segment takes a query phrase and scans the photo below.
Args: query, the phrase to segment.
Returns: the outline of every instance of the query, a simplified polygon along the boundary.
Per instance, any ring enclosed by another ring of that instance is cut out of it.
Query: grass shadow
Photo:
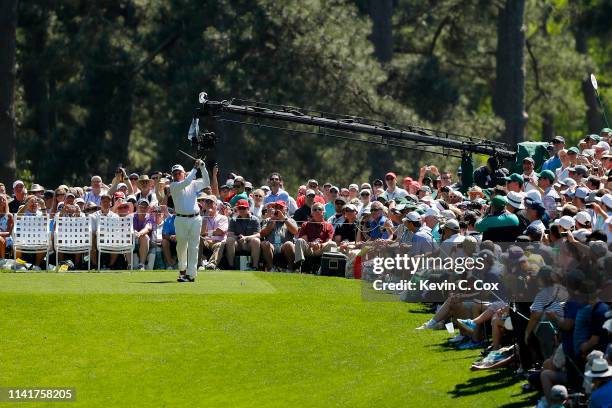
[[[130,282],[128,283],[135,284],[162,284],[173,283],[177,283],[176,280],[167,280],[163,281],[150,281],[134,282]]]
[[[472,395],[482,394],[511,386],[517,383],[519,381],[512,377],[510,369],[501,369],[493,372],[487,376],[470,378],[466,383],[455,385],[454,390],[448,392],[454,398],[459,398]]]

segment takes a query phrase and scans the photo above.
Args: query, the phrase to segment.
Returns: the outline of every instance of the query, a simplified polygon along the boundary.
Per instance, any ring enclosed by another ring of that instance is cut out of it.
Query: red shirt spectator
[[[318,239],[322,242],[326,242],[332,239],[334,230],[331,224],[325,221],[320,222],[305,222],[301,227],[298,233],[298,238],[305,238],[308,242],[312,242]]]

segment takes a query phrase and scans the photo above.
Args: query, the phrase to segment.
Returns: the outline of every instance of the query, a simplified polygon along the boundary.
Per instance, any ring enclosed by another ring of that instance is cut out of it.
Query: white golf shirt
[[[175,214],[185,215],[198,214],[200,210],[197,204],[197,196],[201,190],[210,185],[210,181],[209,176],[205,168],[201,168],[202,175],[202,179],[194,180],[196,175],[196,170],[194,167],[188,174],[184,180],[180,182],[173,182],[170,184],[170,188],[175,208]]]

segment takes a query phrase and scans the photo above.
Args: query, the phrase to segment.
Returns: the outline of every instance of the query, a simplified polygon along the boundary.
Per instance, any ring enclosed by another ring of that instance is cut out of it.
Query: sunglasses
[[[316,212],[320,212],[325,211],[321,208],[316,208],[312,210]]]
[[[364,196],[370,196],[370,193],[361,193],[362,198]]]
[[[269,181],[280,181],[280,179],[278,178],[269,178]]]
[[[263,196],[261,195],[253,195],[254,198],[263,198]]]

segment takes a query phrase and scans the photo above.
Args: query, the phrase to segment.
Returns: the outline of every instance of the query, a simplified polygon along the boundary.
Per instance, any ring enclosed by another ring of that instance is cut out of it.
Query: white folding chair
[[[130,253],[130,269],[133,269],[133,254],[135,246],[133,231],[133,216],[121,217],[115,217],[101,216],[98,218],[97,233],[98,267],[100,267],[101,253],[110,253],[121,254]]]
[[[49,219],[47,215],[37,216],[15,215],[14,220],[14,227],[12,233],[14,258],[16,261],[17,252],[26,253],[36,253],[45,252],[46,256],[46,269],[48,269],[49,261],[50,234],[49,223]]]
[[[88,253],[88,270],[91,270],[91,256],[92,240],[91,221],[89,216],[84,217],[56,217],[55,229],[54,246],[57,258],[59,264],[59,254],[64,253],[71,254]]]

